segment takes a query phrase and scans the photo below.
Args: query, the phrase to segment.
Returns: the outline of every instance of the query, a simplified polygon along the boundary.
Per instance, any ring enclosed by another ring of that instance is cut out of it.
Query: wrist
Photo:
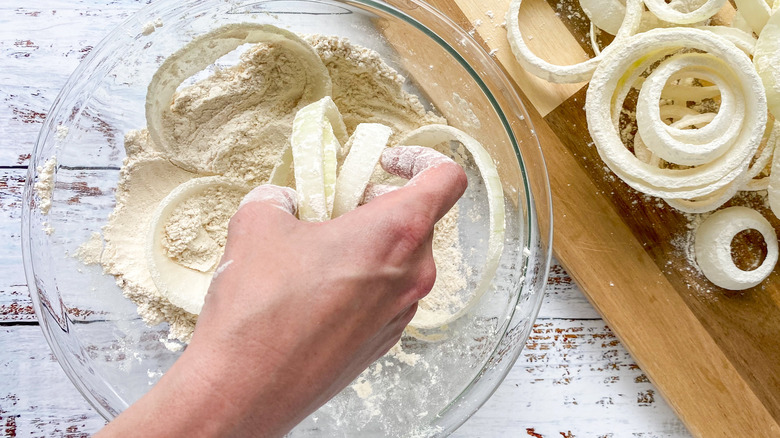
[[[202,351],[196,353],[188,349],[157,384],[140,400],[131,406],[96,435],[100,438],[141,434],[146,436],[167,437],[195,436],[202,437],[275,437],[284,435],[294,424],[289,427],[274,419],[273,404],[253,404],[251,393],[262,392],[262,388],[249,386],[224,365],[217,355]],[[268,410],[261,408],[252,409],[252,406],[262,406]]]

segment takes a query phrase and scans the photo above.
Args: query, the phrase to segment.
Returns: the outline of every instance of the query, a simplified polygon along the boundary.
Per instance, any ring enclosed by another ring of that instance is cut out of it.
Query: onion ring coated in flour
[[[332,86],[327,69],[312,47],[292,32],[270,25],[241,23],[223,26],[196,38],[166,59],[155,73],[148,87],[146,102],[147,129],[156,148],[170,156],[171,161],[187,170],[198,171],[196,163],[190,162],[185,155],[176,154],[163,128],[163,114],[171,111],[171,104],[177,87],[190,77],[203,70],[222,56],[247,43],[277,43],[291,51],[299,59],[312,65],[314,72],[310,78],[311,87],[307,91],[304,101],[310,102],[331,94]]]
[[[296,188],[299,198],[298,215],[301,220],[312,222],[322,222],[331,218],[337,178],[337,158],[342,147],[341,139],[346,139],[346,129],[341,114],[331,98],[327,96],[306,106],[297,112],[293,122],[293,127],[290,139]]]
[[[609,46],[602,53],[603,57],[593,76],[588,89],[585,108],[590,132],[593,140],[603,161],[630,186],[652,196],[675,198],[694,198],[708,195],[729,184],[745,172],[762,138],[767,116],[764,88],[747,55],[726,39],[707,31],[690,28],[674,28],[670,29],[656,29],[630,37],[616,45]],[[613,99],[619,86],[623,90],[627,86],[624,72],[632,72],[631,68],[668,49],[677,50],[685,48],[702,50],[732,63],[728,66],[740,82],[733,88],[745,98],[745,122],[732,146],[715,160],[699,166],[682,169],[664,169],[642,162],[627,149],[622,141],[618,127],[614,123],[612,108],[622,108],[622,99]]]
[[[182,265],[166,255],[162,245],[166,231],[166,223],[177,208],[186,201],[201,195],[209,190],[221,190],[239,193],[242,197],[249,192],[250,188],[240,183],[221,176],[208,176],[206,177],[194,178],[180,185],[172,191],[160,202],[152,216],[149,233],[146,239],[146,254],[149,272],[159,292],[173,304],[192,314],[199,314],[203,305],[211,281],[215,265],[189,266]]]
[[[695,10],[688,12],[682,12],[675,9],[670,4],[663,0],[644,0],[644,3],[651,12],[660,19],[667,22],[677,24],[691,24],[703,21],[715,15],[725,4],[727,0],[708,0]],[[754,0],[757,1],[764,1],[762,0]]]
[[[734,92],[728,85],[738,80],[725,62],[709,54],[695,53],[683,53],[667,59],[647,77],[639,93],[636,118],[639,132],[648,148],[665,160],[679,165],[697,165],[709,162],[722,155],[735,141],[743,122],[745,101],[743,95]],[[684,130],[667,125],[661,120],[659,103],[664,86],[672,75],[687,69],[688,76],[707,80],[716,84],[721,92],[721,104],[718,113],[710,123],[700,129]]]
[[[519,13],[522,0],[512,0],[506,18],[507,37],[512,51],[516,59],[526,70],[539,77],[555,83],[575,83],[587,81],[591,76],[601,59],[602,53],[581,63],[565,66],[552,64],[540,58],[532,52],[523,39],[519,24]],[[623,39],[635,33],[639,27],[642,17],[643,7],[640,0],[628,0],[626,6],[626,13],[621,26],[612,44],[616,44]]]
[[[773,271],[778,258],[778,243],[776,234],[773,227],[761,214],[754,210],[746,207],[731,207],[714,213],[702,222],[696,230],[694,247],[697,262],[703,274],[715,285],[731,290],[743,290],[758,285]],[[735,265],[731,253],[731,243],[734,237],[743,230],[755,229],[763,236],[767,249],[767,255],[763,262],[755,269],[748,271],[742,270]]]
[[[753,60],[757,71],[763,82],[766,89],[768,106],[770,111],[776,118],[780,119],[780,12],[776,12],[771,17],[764,27],[755,46],[755,52]]]

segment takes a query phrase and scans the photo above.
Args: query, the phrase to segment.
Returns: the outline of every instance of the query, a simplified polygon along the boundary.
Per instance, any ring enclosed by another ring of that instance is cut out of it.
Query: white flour
[[[125,140],[127,156],[120,172],[115,208],[103,233],[105,244],[101,259],[104,271],[115,276],[125,295],[137,304],[139,315],[150,325],[166,322],[170,325],[169,337],[187,343],[191,337],[197,317],[171,304],[158,290],[149,271],[146,250],[152,214],[163,199],[180,184],[197,177],[217,174],[253,185],[265,183],[289,140],[293,116],[301,106],[306,74],[300,71],[301,63],[279,46],[260,44],[248,49],[235,66],[218,71],[209,77],[179,90],[162,124],[173,157],[159,152],[144,129],[127,133]],[[350,135],[359,123],[370,122],[382,123],[393,128],[392,146],[405,133],[426,124],[447,122],[424,108],[417,97],[403,91],[404,79],[382,61],[376,52],[349,44],[347,40],[335,37],[309,36],[307,40],[320,56],[330,75],[333,85],[332,98],[339,108]],[[216,269],[224,248],[228,221],[241,198],[223,193],[210,193],[183,202],[171,216],[165,226],[164,251],[170,259],[188,268],[218,275],[231,261]],[[436,226],[434,257],[439,271],[434,289],[422,306],[435,310],[459,305],[447,300],[466,284],[461,274],[464,268],[458,244],[457,213],[455,209]],[[399,362],[414,366],[418,355],[403,352],[399,345],[394,356]],[[193,173],[171,163],[184,163]],[[368,388],[354,388],[365,395]]]
[[[43,165],[37,167],[38,179],[34,185],[34,189],[39,199],[39,204],[40,210],[43,215],[48,215],[52,202],[52,194],[54,187],[54,179],[57,162],[56,157],[53,156],[46,161]]]
[[[213,270],[223,254],[227,236],[227,227],[229,219],[235,212],[242,198],[242,194],[236,191],[227,190],[221,187],[207,188],[203,193],[188,199],[177,206],[166,222],[162,245],[165,254],[180,265],[203,272],[209,272]]]

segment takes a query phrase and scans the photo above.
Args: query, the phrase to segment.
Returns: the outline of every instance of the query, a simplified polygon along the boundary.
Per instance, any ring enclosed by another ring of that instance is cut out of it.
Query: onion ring
[[[333,207],[333,201],[335,194],[337,163],[337,157],[342,147],[340,141],[346,131],[340,112],[331,98],[327,96],[299,110],[294,118],[290,143],[292,152],[294,173],[299,202],[298,213],[299,219],[312,222],[321,222],[330,219]]]
[[[700,214],[712,211],[723,205],[735,195],[739,190],[758,190],[767,189],[769,182],[769,178],[753,179],[766,168],[772,158],[780,131],[780,123],[773,121],[767,124],[762,145],[753,161],[746,172],[731,183],[713,193],[701,198],[687,199],[663,198],[669,206],[686,213]],[[693,116],[680,119],[676,124],[696,122]]]
[[[147,237],[146,248],[147,265],[152,279],[159,292],[174,305],[179,307],[188,312],[196,315],[200,313],[207,292],[212,279],[212,273],[216,266],[184,266],[174,261],[165,254],[162,245],[166,222],[180,204],[188,199],[197,196],[207,190],[216,188],[240,193],[242,197],[249,192],[250,188],[240,183],[221,176],[206,176],[192,179],[181,184],[168,194],[158,205],[153,214],[150,224],[150,231]]]
[[[766,0],[734,0],[741,16],[747,24],[757,35],[761,35],[763,29],[772,15],[772,11]]]
[[[644,3],[651,12],[660,19],[667,22],[677,24],[691,24],[700,22],[709,19],[719,11],[725,4],[727,0],[706,0],[706,2],[694,10],[689,12],[683,12],[673,9],[671,5],[662,0],[644,0]],[[764,0],[755,0],[759,2]]]
[[[616,35],[618,33],[626,15],[626,5],[622,2],[618,0],[579,0],[579,5],[590,21],[592,25],[612,35]]]
[[[757,285],[763,281],[773,270],[778,258],[778,243],[775,231],[771,224],[758,211],[745,207],[731,207],[714,213],[703,221],[696,230],[694,244],[696,260],[702,272],[706,278],[716,285],[729,290],[743,290]],[[754,229],[761,233],[765,241],[767,249],[766,257],[759,267],[748,272],[738,268],[734,263],[731,253],[731,242],[740,231]]]
[[[292,32],[270,25],[247,23],[240,24],[228,24],[198,37],[168,57],[156,71],[148,87],[146,102],[146,117],[149,134],[156,148],[169,156],[172,162],[187,170],[202,171],[185,156],[176,153],[163,129],[162,123],[164,114],[170,112],[171,103],[177,88],[183,81],[206,68],[216,60],[245,43],[272,43],[281,45],[295,54],[297,58],[313,66],[311,77],[307,79],[312,85],[302,100],[307,103],[331,94],[332,87],[328,71],[317,54],[311,46]]]
[[[745,102],[743,96],[732,91],[728,85],[738,80],[723,61],[708,54],[696,53],[683,53],[667,59],[647,77],[639,93],[636,116],[639,132],[649,149],[668,162],[683,165],[697,165],[709,162],[722,155],[734,142],[742,126]],[[695,67],[689,74],[698,78],[707,80],[716,84],[721,91],[721,104],[720,109],[712,121],[703,128],[692,130],[682,130],[664,124],[660,117],[659,103],[663,89],[671,76],[679,71],[691,67]]]
[[[770,177],[766,176],[759,178],[755,178],[759,175],[771,164],[777,145],[780,140],[780,122],[774,120],[768,122],[763,141],[757,155],[751,164],[746,174],[747,181],[741,185],[740,190],[752,191],[768,189]]]
[[[767,101],[770,111],[774,117],[780,119],[780,13],[776,12],[771,17],[764,27],[756,43],[754,57],[753,59],[756,70],[761,78],[766,89]]]
[[[392,129],[384,125],[373,123],[360,123],[347,142],[349,151],[339,171],[335,188],[335,196],[333,204],[332,218],[337,217],[357,207],[363,196],[371,176],[392,133]]]
[[[589,129],[594,142],[603,161],[630,186],[649,195],[665,198],[693,198],[705,196],[729,184],[745,171],[762,138],[767,115],[764,89],[746,54],[726,39],[711,32],[690,28],[653,29],[628,38],[615,45],[610,46],[602,52],[603,57],[593,76],[588,89],[585,106]],[[746,98],[745,123],[732,147],[711,162],[687,169],[660,169],[639,160],[623,145],[618,128],[614,124],[615,114],[607,115],[614,108],[621,108],[626,93],[614,100],[616,90],[621,86],[620,92],[630,85],[624,76],[615,73],[630,71],[630,67],[670,49],[677,50],[682,48],[699,49],[732,62],[731,71],[739,78],[738,91]]]
[[[780,154],[775,153],[773,157],[767,190],[768,192],[768,202],[772,211],[776,217],[780,218]],[[780,137],[780,122],[776,122],[776,129],[772,132],[776,134],[775,141],[777,141],[777,137]],[[777,143],[770,142],[767,146],[772,145],[777,146]]]
[[[575,83],[587,81],[592,75],[602,56],[603,52],[595,57],[580,63],[564,66],[552,64],[536,56],[525,43],[519,25],[519,12],[522,0],[512,0],[506,18],[507,35],[511,50],[519,63],[529,72],[550,82],[561,83]],[[635,33],[639,27],[642,17],[643,6],[640,0],[627,0],[625,17],[612,45]]]
[[[418,329],[432,329],[451,323],[466,313],[469,309],[475,305],[490,286],[498,266],[504,245],[505,223],[505,211],[503,190],[495,163],[490,155],[478,141],[461,131],[451,126],[434,124],[421,127],[408,133],[399,141],[399,145],[415,145],[433,147],[445,142],[458,141],[470,153],[479,172],[485,184],[488,200],[490,221],[488,245],[485,266],[479,283],[476,287],[473,294],[462,308],[451,315],[447,315],[427,313],[421,309],[409,325]]]
[[[748,55],[753,55],[757,39],[751,34],[737,28],[724,26],[702,26],[698,28],[704,30],[714,33],[727,39],[730,41]]]

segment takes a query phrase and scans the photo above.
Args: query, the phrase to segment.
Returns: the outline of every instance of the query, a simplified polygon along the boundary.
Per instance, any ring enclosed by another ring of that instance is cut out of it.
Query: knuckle
[[[416,302],[428,295],[433,288],[437,277],[436,267],[431,255],[423,262],[416,280],[411,292],[412,297]]]

